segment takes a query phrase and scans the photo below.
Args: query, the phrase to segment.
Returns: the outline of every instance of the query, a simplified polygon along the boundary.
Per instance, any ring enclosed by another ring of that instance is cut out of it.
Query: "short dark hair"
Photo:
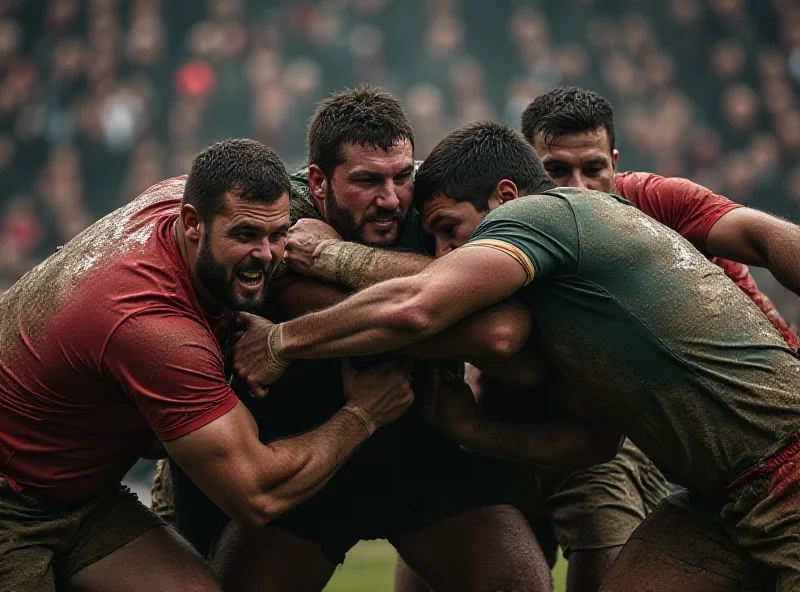
[[[556,139],[567,134],[593,131],[602,127],[606,129],[611,150],[615,150],[614,112],[610,103],[602,96],[592,91],[576,87],[560,87],[538,97],[531,102],[524,111],[522,117],[522,134],[533,145],[538,134],[542,134],[545,144],[550,144]]]
[[[343,147],[349,144],[371,147],[388,151],[395,143],[407,139],[414,147],[414,137],[412,127],[399,101],[388,93],[383,92],[377,87],[365,85],[355,89],[348,89],[332,95],[321,102],[309,123],[307,130],[308,163],[318,166],[327,177],[331,177],[336,167],[344,161]]]
[[[469,201],[480,211],[488,210],[488,201],[500,180],[507,179],[515,183],[521,196],[537,193],[555,187],[532,146],[517,132],[505,124],[493,122],[474,122],[466,125],[451,133],[436,146],[418,169],[415,179],[414,197],[415,205],[419,210],[429,200],[439,195],[445,195],[458,202]]]
[[[225,194],[229,192],[241,199],[269,203],[290,192],[290,179],[284,164],[270,148],[259,142],[248,139],[229,139],[215,142],[198,153],[193,161],[185,186],[182,203],[194,205],[202,220],[209,223],[223,208]]]

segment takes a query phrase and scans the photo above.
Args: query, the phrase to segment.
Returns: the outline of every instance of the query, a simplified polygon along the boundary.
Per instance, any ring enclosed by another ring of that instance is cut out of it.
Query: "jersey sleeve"
[[[533,278],[576,273],[579,261],[579,244],[577,227],[573,212],[566,200],[550,195],[537,195],[517,199],[501,206],[490,212],[472,235],[468,244],[485,246],[502,250],[516,259],[526,271],[529,283]]]
[[[616,175],[615,180],[617,194],[627,199],[646,214],[679,233],[701,251],[705,253],[707,235],[714,224],[724,215],[732,210],[742,206],[702,186],[683,178],[665,178],[658,175],[646,173],[627,172]]]
[[[126,394],[137,406],[159,439],[163,441],[174,439],[187,434],[224,415],[234,407],[238,400],[225,379],[222,359],[218,344],[209,330],[197,320],[173,313],[148,313],[127,318],[117,328],[109,339],[104,351],[102,361],[103,371],[119,383]]]

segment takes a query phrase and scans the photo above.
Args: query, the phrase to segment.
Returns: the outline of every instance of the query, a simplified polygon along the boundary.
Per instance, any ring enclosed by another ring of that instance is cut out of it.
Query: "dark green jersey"
[[[514,255],[533,272],[534,280],[519,292],[532,311],[545,355],[566,376],[573,378],[582,388],[570,394],[610,425],[622,431],[674,481],[697,490],[715,492],[777,447],[787,436],[800,428],[800,362],[759,308],[716,267],[676,233],[653,220],[622,199],[597,192],[561,188],[511,202],[491,212],[471,237],[470,243],[485,241]]]

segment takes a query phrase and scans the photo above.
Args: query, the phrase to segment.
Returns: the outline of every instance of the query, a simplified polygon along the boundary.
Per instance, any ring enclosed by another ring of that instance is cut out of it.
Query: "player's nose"
[[[251,252],[251,256],[257,260],[266,267],[270,264],[273,258],[273,253],[270,247],[269,241],[265,241],[264,243],[260,245]]]
[[[380,193],[376,199],[376,205],[387,210],[396,210],[400,205],[400,201],[397,193],[397,189],[393,181],[389,180],[382,188]]]
[[[448,241],[437,238],[435,246],[435,257],[437,258],[441,257],[445,255],[453,250],[452,244]]]
[[[586,189],[588,188],[584,178],[580,171],[575,171],[570,177],[567,186],[573,188]]]

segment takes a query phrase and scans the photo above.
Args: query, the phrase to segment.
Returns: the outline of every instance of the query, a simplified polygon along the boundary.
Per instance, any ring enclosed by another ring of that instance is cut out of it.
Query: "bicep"
[[[759,211],[750,208],[742,207],[731,211],[722,216],[709,230],[706,247],[709,254],[746,264],[767,267],[767,257],[768,243],[772,240],[778,240],[787,232],[795,231],[794,225]]]
[[[407,279],[420,285],[424,300],[419,305],[447,326],[471,313],[507,298],[526,285],[532,278],[529,262],[521,261],[507,251],[484,245],[468,244],[435,261],[421,272]]]

